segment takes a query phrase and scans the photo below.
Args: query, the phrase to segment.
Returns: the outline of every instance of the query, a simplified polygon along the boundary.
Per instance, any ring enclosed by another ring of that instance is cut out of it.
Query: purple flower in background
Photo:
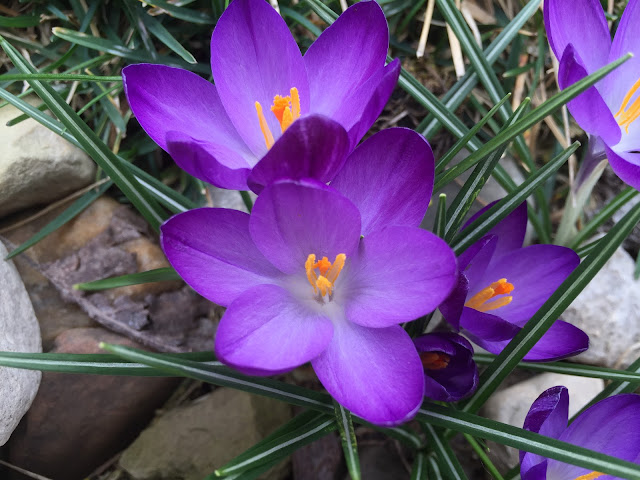
[[[423,335],[414,339],[414,343],[419,354],[424,369],[425,379],[424,395],[432,400],[449,402],[458,401],[470,395],[476,390],[478,382],[478,370],[473,358],[473,348],[469,342],[458,334],[447,332],[438,332]]]
[[[598,69],[630,52],[636,55],[601,81],[568,103],[568,108],[580,126],[593,137],[591,150],[600,150],[603,159],[605,154],[615,173],[624,181],[636,189],[640,188],[640,108],[640,36],[638,30],[640,23],[640,0],[630,0],[624,12],[612,42],[605,15],[599,0],[546,0],[544,4],[545,25],[552,50],[559,60],[558,81],[560,88],[564,89]]]
[[[222,188],[258,191],[264,186],[251,177],[255,166],[262,166],[262,178],[269,172],[275,175],[267,183],[278,178],[315,178],[322,182],[331,180],[348,154],[362,138],[381,112],[397,82],[400,66],[397,60],[385,67],[388,44],[388,28],[383,12],[376,2],[361,2],[347,9],[311,46],[303,57],[285,22],[265,0],[234,0],[220,18],[211,39],[211,66],[215,85],[188,71],[161,65],[142,64],[129,66],[123,70],[124,87],[132,110],[143,128],[156,143],[171,155],[178,165],[193,176]],[[281,143],[286,145],[288,156],[283,156]],[[305,159],[297,158],[301,151]]]
[[[371,423],[387,425],[406,421],[417,411],[423,398],[424,376],[421,362],[410,336],[398,325],[432,311],[448,295],[456,279],[455,256],[444,241],[418,227],[428,204],[433,184],[434,164],[431,149],[422,137],[409,129],[389,129],[372,136],[354,151],[330,187],[314,180],[281,180],[268,185],[259,196],[250,215],[234,210],[203,208],[176,215],[162,226],[162,245],[171,264],[194,289],[208,299],[227,307],[216,334],[215,349],[220,360],[249,375],[269,375],[287,371],[310,361],[322,384],[339,403]]]
[[[527,203],[523,203],[497,225],[484,237],[458,257],[459,273],[458,284],[450,296],[439,308],[447,321],[457,329],[462,329],[464,334],[474,342],[492,353],[498,354],[579,264],[579,256],[569,248],[552,245],[534,245],[523,248],[527,219]],[[524,358],[528,361],[549,361],[575,355],[588,348],[588,337],[581,329],[558,319]],[[492,205],[490,205],[473,216],[470,222]]]
[[[569,395],[566,387],[558,386],[549,389],[542,393],[531,406],[524,423],[524,429],[631,462],[640,463],[640,396],[635,394],[621,394],[604,399],[585,410],[568,426],[568,417]],[[532,453],[520,451],[521,480],[590,480],[595,479],[610,480],[619,478],[543,457]]]

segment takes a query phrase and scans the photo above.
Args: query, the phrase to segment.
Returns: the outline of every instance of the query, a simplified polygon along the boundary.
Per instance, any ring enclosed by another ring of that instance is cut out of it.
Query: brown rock
[[[218,388],[213,392],[197,399],[190,404],[169,411],[156,419],[121,456],[119,465],[136,480],[200,480],[250,447],[287,421],[291,415],[289,406],[276,400],[252,395],[228,388]],[[288,462],[284,461],[262,477],[269,480],[279,480],[288,477]]]
[[[55,480],[80,480],[127,445],[152,418],[155,410],[164,403],[175,387],[177,379],[169,378],[152,378],[44,373],[39,391],[31,407],[8,444],[10,463]],[[80,328],[66,331],[57,338],[52,351],[60,353],[101,353],[98,345],[100,341],[139,347],[135,343],[123,337],[100,328]],[[24,478],[17,475],[11,478]]]

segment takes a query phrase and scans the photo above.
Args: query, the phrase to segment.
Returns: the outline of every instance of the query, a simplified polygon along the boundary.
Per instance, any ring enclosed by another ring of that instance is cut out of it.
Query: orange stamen
[[[334,284],[345,264],[346,258],[346,254],[338,254],[332,264],[326,256],[316,262],[316,258],[315,254],[310,254],[305,263],[305,269],[308,281],[313,288],[314,294],[319,294],[321,298],[328,294],[330,297],[333,293]],[[320,275],[315,272],[316,268]]]
[[[268,150],[274,143],[274,139],[273,135],[270,130],[266,120],[263,113],[262,107],[260,103],[256,101],[255,106],[257,113],[259,121],[260,128],[265,139],[265,142]]]
[[[449,365],[450,360],[450,356],[446,354],[437,352],[424,352],[419,354],[422,362],[423,368],[431,370],[439,370],[445,368]]]
[[[627,109],[628,104],[640,87],[640,79],[638,79],[626,94],[619,110],[615,115],[620,126],[625,128],[625,132],[628,133],[629,126],[640,116],[640,96],[634,100],[630,107]]]
[[[465,303],[466,307],[472,308],[481,312],[485,312],[496,309],[509,304],[513,300],[513,296],[506,296],[490,301],[493,297],[510,293],[514,290],[514,286],[504,278],[492,283],[487,287],[477,293]]]
[[[604,475],[604,473],[596,472],[595,471],[578,477],[574,480],[592,480]]]

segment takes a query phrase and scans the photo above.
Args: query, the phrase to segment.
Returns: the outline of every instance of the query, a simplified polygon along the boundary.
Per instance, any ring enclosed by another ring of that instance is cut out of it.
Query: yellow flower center
[[[574,480],[592,480],[604,475],[604,473],[596,472],[594,471],[592,472],[578,477]]]
[[[300,101],[297,88],[294,87],[290,89],[290,95],[284,97],[279,95],[275,95],[271,110],[280,124],[282,134],[300,115]],[[265,118],[261,104],[256,101],[255,105],[259,122],[260,128],[265,139],[265,142],[268,149],[274,144],[274,138],[272,133]]]
[[[619,110],[615,115],[616,120],[620,126],[625,128],[625,132],[628,133],[629,126],[640,116],[640,95],[635,99],[631,105],[627,108],[628,105],[631,100],[640,87],[640,79],[638,79],[626,94]]]
[[[332,296],[333,292],[334,284],[345,264],[346,258],[346,254],[338,254],[332,264],[326,256],[316,262],[316,254],[310,254],[305,263],[305,267],[307,278],[313,288],[314,294],[324,297],[326,295]]]
[[[445,368],[449,365],[450,360],[450,356],[444,353],[436,352],[423,352],[419,354],[424,369],[433,370],[439,370]]]
[[[513,296],[506,296],[492,300],[496,296],[510,293],[514,288],[513,284],[510,283],[504,278],[492,283],[487,287],[477,293],[466,302],[465,306],[481,312],[485,312],[496,309],[509,304],[513,300]]]

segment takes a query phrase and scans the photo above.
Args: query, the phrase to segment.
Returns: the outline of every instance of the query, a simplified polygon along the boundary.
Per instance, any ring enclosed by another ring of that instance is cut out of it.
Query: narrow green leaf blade
[[[252,469],[281,459],[289,455],[299,448],[335,430],[337,426],[332,416],[313,411],[308,411],[299,415],[255,445],[215,471],[216,476],[223,477]]]
[[[447,441],[443,437],[440,432],[437,432],[433,426],[429,424],[425,424],[424,429],[427,439],[427,444],[436,452],[438,462],[441,468],[441,471],[447,480],[466,480],[467,478],[458,460]]]
[[[410,480],[429,480],[428,478],[427,457],[425,453],[419,450],[416,455],[412,468]]]
[[[335,420],[340,436],[348,471],[352,480],[360,480],[361,476],[358,452],[357,447],[357,441],[350,412],[334,400]]]
[[[148,15],[144,15],[142,18],[144,23],[148,29],[156,38],[190,64],[195,64],[198,62],[189,51],[184,48],[158,20]]]
[[[170,267],[166,267],[137,273],[103,279],[85,283],[76,284],[72,287],[77,290],[88,291],[95,291],[116,288],[126,286],[157,282],[181,280],[181,277],[176,273],[174,269]]]

